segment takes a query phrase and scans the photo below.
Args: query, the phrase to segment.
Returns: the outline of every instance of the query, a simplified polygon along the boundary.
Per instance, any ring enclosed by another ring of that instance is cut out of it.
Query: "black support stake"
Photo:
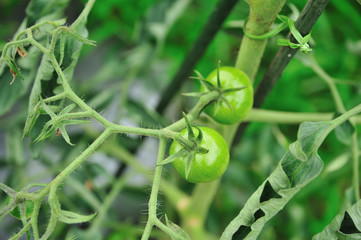
[[[253,108],[260,108],[263,104],[266,98],[272,90],[288,64],[295,54],[298,49],[293,49],[287,46],[282,46],[278,51],[260,82],[257,87],[254,96],[254,103]],[[300,32],[302,36],[307,35],[311,30],[315,23],[322,13],[327,4],[330,0],[309,0],[303,9],[295,24],[296,29]],[[237,145],[243,135],[248,123],[242,123],[238,128],[232,146]],[[292,42],[297,43],[291,33],[289,33],[288,38]]]
[[[184,80],[190,76],[192,71],[197,63],[204,54],[207,48],[212,41],[214,37],[231,11],[238,1],[239,0],[220,0],[216,5],[212,13],[197,39],[194,43],[183,61],[181,66],[169,85],[164,91],[156,109],[158,113],[162,113],[168,105],[172,98],[177,92],[180,88]]]

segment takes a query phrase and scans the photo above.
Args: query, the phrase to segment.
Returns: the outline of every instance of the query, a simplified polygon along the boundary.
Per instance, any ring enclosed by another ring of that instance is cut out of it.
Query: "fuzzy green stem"
[[[10,240],[14,240],[18,239],[29,230],[31,226],[31,222],[29,221],[18,233],[14,235],[10,238],[8,239]]]
[[[203,109],[211,102],[215,100],[219,97],[219,92],[215,91],[212,91],[207,94],[202,96],[199,100],[198,102],[187,115],[188,120],[191,122],[198,118]],[[186,124],[185,119],[182,119],[163,129],[165,129],[177,132],[181,130],[186,127]]]
[[[85,8],[83,9],[81,13],[76,20],[72,23],[71,28],[75,29],[76,28],[81,24],[87,22],[83,20],[85,19],[86,20],[95,2],[95,0],[89,0],[86,4]]]
[[[264,34],[268,32],[278,13],[283,6],[286,0],[248,0],[250,7],[250,13],[248,21],[246,27],[245,31],[252,35],[260,35]],[[252,39],[246,36],[244,36],[242,40],[240,49],[237,58],[235,66],[240,69],[244,71],[249,77],[253,81],[256,75],[262,57],[267,43],[267,39],[260,40],[258,39]]]
[[[46,196],[49,192],[51,187],[60,185],[65,179],[67,177],[80,165],[105,141],[112,133],[113,132],[109,129],[105,129],[105,130],[88,148],[71,163],[59,174],[58,174],[56,178],[43,189],[42,190],[38,195],[42,198]]]
[[[276,111],[272,110],[258,109],[252,109],[243,121],[246,122],[260,122],[264,123],[287,124],[299,124],[305,121],[325,121],[332,120],[334,116],[334,113],[312,113],[292,112]],[[356,124],[361,124],[361,116],[353,116],[350,120]]]
[[[148,203],[148,208],[149,212],[148,219],[145,229],[142,236],[141,240],[145,240],[149,239],[153,226],[155,225],[158,219],[157,218],[157,198],[161,179],[162,167],[163,166],[156,166],[153,181],[151,193],[149,202]],[[166,139],[164,138],[160,138],[159,145],[157,161],[157,163],[160,163],[164,158],[165,151],[166,147]],[[163,225],[160,225],[158,221],[158,226],[163,228]],[[164,230],[168,231],[166,227],[165,229],[161,229],[164,231]]]

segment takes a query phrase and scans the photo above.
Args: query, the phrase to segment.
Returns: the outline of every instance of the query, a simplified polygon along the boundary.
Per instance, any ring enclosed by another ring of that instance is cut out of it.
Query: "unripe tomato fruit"
[[[232,107],[233,113],[229,106],[223,100],[217,110],[216,103],[214,102],[210,104],[205,108],[204,112],[216,121],[223,124],[232,124],[240,122],[247,114],[252,107],[253,103],[253,89],[252,84],[249,79],[247,75],[242,71],[234,67],[225,66],[219,68],[220,74],[220,80],[222,89],[238,88],[243,86],[247,86],[245,89],[234,92],[229,93],[224,96],[228,101]],[[211,83],[215,86],[217,86],[217,69],[213,70],[205,80]],[[201,92],[209,91],[202,84],[201,88]]]
[[[209,153],[202,154],[198,152],[192,162],[189,174],[188,179],[186,179],[185,169],[186,157],[182,157],[172,162],[173,166],[178,173],[185,179],[190,182],[195,183],[203,183],[212,181],[220,177],[224,173],[227,168],[229,160],[229,150],[227,144],[222,136],[216,131],[210,128],[206,127],[200,127],[203,134],[203,138],[199,146],[207,149]],[[169,154],[171,155],[183,149],[183,146],[174,140],[170,147]],[[184,138],[188,138],[188,134],[187,129],[183,129],[180,133]],[[192,128],[196,136],[198,136],[198,131],[196,128]]]

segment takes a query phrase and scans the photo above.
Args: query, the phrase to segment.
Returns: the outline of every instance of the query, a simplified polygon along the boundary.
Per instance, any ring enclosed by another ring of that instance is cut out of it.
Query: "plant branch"
[[[266,98],[273,88],[282,74],[288,64],[298,49],[293,49],[286,46],[282,46],[278,51],[260,82],[257,87],[254,96],[254,108],[260,108],[263,104]],[[329,0],[309,0],[295,23],[295,26],[302,36],[308,35],[313,26],[319,17],[321,15]],[[242,123],[238,128],[235,138],[232,145],[233,146],[237,145],[245,130],[248,125],[247,123]],[[295,40],[290,32],[287,37],[291,42],[295,42]]]
[[[299,124],[305,121],[326,121],[330,120],[334,117],[334,113],[312,113],[292,112],[276,111],[272,110],[260,109],[252,109],[243,121],[246,122],[261,122],[265,123],[286,124]],[[361,116],[355,116],[350,119],[356,124],[361,124]]]
[[[252,35],[260,35],[264,34],[269,31],[271,26],[275,19],[277,15],[283,6],[286,0],[270,0],[264,1],[252,0],[248,0],[250,7],[250,14],[247,23],[245,31]],[[253,39],[248,37],[244,34],[239,51],[236,62],[235,67],[240,69],[246,73],[253,83],[255,77],[268,40],[266,39]]]

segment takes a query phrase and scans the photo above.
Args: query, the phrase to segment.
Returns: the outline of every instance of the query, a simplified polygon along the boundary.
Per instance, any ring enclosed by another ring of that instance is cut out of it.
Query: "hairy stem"
[[[39,194],[42,198],[46,196],[49,192],[51,187],[55,185],[56,186],[60,185],[66,178],[67,177],[80,165],[100,146],[112,133],[113,132],[109,129],[105,129],[105,130],[88,148],[71,163],[59,174],[58,174],[56,178],[51,181]]]
[[[169,230],[167,227],[162,224],[160,224],[159,220],[157,218],[157,198],[160,185],[162,169],[162,166],[156,166],[153,181],[151,193],[150,198],[148,205],[148,220],[144,231],[141,239],[144,240],[150,239],[149,238],[152,229],[155,224],[168,234],[173,237],[177,237],[177,235]],[[164,138],[160,138],[159,145],[157,161],[157,163],[160,163],[164,158],[165,151],[166,147],[166,139]]]
[[[255,35],[261,35],[268,32],[278,13],[284,5],[285,0],[269,0],[265,1],[255,0],[248,0],[250,7],[250,13],[248,21],[246,27],[245,31],[250,34]],[[256,75],[262,57],[267,43],[267,39],[260,40],[258,39],[252,39],[244,35],[243,37],[235,66],[240,69],[244,71],[249,77],[253,81]]]

